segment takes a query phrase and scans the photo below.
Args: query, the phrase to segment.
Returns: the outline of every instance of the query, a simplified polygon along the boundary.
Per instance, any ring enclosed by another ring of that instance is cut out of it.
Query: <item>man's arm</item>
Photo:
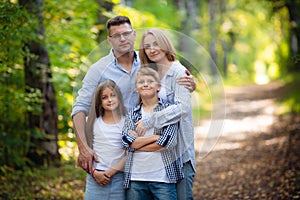
[[[93,163],[93,159],[98,162],[98,159],[96,155],[92,149],[88,146],[86,137],[85,133],[86,119],[85,113],[81,112],[79,112],[73,116],[73,121],[76,139],[79,151],[78,161],[78,165],[82,168],[88,173],[92,173]]]
[[[89,112],[90,107],[92,102],[94,91],[97,86],[99,81],[100,81],[99,77],[101,77],[97,71],[96,66],[92,65],[89,69],[82,82],[82,86],[78,92],[77,98],[72,110],[72,116],[75,133],[77,143],[79,151],[78,161],[78,165],[82,168],[88,173],[91,173],[92,170],[93,160],[98,161],[97,157],[93,150],[88,146],[85,130],[86,124],[86,116]]]

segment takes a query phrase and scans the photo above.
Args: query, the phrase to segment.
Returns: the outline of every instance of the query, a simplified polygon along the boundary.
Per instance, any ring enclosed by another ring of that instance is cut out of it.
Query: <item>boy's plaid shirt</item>
[[[164,127],[162,129],[158,129],[154,128],[154,134],[162,136],[158,139],[157,143],[165,148],[164,150],[160,151],[161,153],[165,169],[170,182],[171,183],[175,183],[184,178],[182,170],[180,166],[181,161],[179,156],[176,154],[177,136],[179,129],[178,122]],[[122,133],[122,141],[124,146],[128,151],[124,171],[125,173],[124,188],[129,188],[129,185],[131,177],[133,160],[133,156],[136,149],[130,147],[130,146],[136,137],[129,134],[129,130],[136,130],[136,124],[142,117],[142,103],[141,103],[128,112],[125,121]],[[169,104],[165,102],[160,99],[158,105],[155,107],[154,112],[159,111],[167,107]]]

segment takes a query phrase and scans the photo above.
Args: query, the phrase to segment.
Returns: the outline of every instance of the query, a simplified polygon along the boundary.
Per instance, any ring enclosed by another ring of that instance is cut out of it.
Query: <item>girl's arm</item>
[[[124,167],[126,159],[126,156],[124,156],[117,165],[105,171],[110,177],[111,177],[117,173],[117,172],[121,171]]]
[[[92,175],[95,180],[98,184],[103,186],[104,185],[110,182],[111,177],[115,175],[115,174],[123,169],[126,161],[126,156],[124,156],[119,162],[118,164],[105,171],[97,171],[94,167]]]

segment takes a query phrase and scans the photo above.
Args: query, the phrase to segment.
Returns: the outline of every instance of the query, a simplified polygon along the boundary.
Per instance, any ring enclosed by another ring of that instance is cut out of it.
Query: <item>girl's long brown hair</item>
[[[118,99],[119,100],[119,104],[116,111],[116,114],[120,116],[124,116],[125,114],[126,113],[122,94],[119,88],[114,81],[110,80],[105,80],[99,84],[95,91],[94,98],[95,105],[94,108],[92,106],[91,108],[95,109],[96,117],[103,116],[105,111],[104,110],[102,105],[102,101],[101,97],[103,92],[106,88],[109,88],[115,91]]]

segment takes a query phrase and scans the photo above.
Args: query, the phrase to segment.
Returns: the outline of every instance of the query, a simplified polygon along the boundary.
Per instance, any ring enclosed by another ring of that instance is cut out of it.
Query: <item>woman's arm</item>
[[[150,117],[145,118],[137,124],[137,131],[139,135],[143,129],[144,133],[146,131],[145,130],[153,127],[157,128],[161,128],[167,125],[169,125],[180,121],[180,119],[188,115],[191,111],[191,95],[189,91],[184,87],[178,84],[174,79],[177,77],[173,77],[173,79],[171,78],[170,77],[167,84],[174,85],[173,92],[174,104],[158,112],[156,112],[152,113]],[[170,87],[169,85],[166,86]]]

